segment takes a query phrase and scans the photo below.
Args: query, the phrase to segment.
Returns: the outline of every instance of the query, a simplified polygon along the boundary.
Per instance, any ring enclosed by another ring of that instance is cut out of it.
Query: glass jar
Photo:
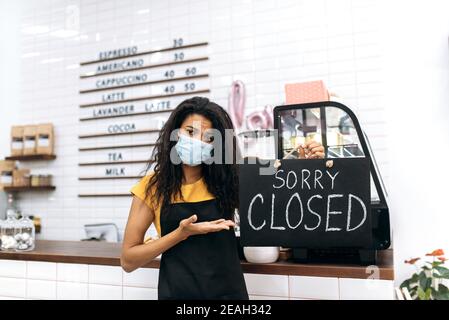
[[[3,251],[2,240],[2,228],[4,221],[2,220],[0,220],[0,251]]]
[[[18,231],[15,235],[15,239],[17,243],[15,250],[18,251],[32,251],[35,247],[35,229],[34,222],[30,219],[28,215],[23,214],[21,219],[17,222],[19,227]]]
[[[39,176],[37,175],[32,175],[31,178],[31,186],[34,187],[38,187],[39,185]]]
[[[8,214],[7,219],[2,222],[0,230],[1,250],[8,251],[14,251],[17,246],[16,234],[21,231],[17,220],[15,216],[16,214],[14,211],[10,210],[6,213]]]

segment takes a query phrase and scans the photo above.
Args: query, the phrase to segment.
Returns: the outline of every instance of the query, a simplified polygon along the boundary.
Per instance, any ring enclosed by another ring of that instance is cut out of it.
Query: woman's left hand
[[[299,158],[302,159],[320,159],[324,158],[324,148],[322,144],[318,142],[314,141],[310,141],[296,147],[298,148]]]

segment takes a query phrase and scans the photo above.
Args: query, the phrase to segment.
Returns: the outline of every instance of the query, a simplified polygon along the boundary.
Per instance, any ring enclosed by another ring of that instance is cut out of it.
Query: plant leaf
[[[449,269],[445,267],[438,266],[434,269],[437,270],[439,274],[434,276],[440,278],[444,278],[449,279]]]
[[[408,289],[409,291],[413,289],[411,288],[416,288],[417,285],[419,285],[419,275],[416,273],[414,273],[410,279],[407,279],[402,282],[400,286],[400,288],[404,288],[404,287]]]
[[[422,290],[425,291],[431,286],[432,279],[427,277],[426,273],[423,271],[422,270],[419,274],[419,285]]]
[[[400,288],[404,288],[404,287],[408,289],[410,289],[410,287],[411,279],[406,279],[408,280],[405,280],[401,283]]]
[[[425,292],[425,300],[429,300],[431,299],[432,289],[430,286]]]
[[[417,292],[419,300],[425,300],[426,293],[425,295],[425,293],[421,287],[418,287],[418,291]]]
[[[432,261],[432,266],[435,267],[439,266],[444,263],[440,261],[434,261],[433,263]]]
[[[449,300],[449,290],[445,285],[441,284],[440,284],[438,288],[438,291],[434,290],[433,295],[436,300]]]

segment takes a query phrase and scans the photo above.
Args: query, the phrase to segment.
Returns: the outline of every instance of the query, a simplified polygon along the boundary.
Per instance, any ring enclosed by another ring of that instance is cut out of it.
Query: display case
[[[316,248],[327,254],[341,257],[354,250],[360,254],[361,261],[365,263],[375,262],[377,250],[382,250],[390,247],[390,228],[389,209],[387,201],[387,193],[367,135],[363,131],[357,118],[350,108],[340,103],[332,101],[314,103],[279,106],[274,109],[274,125],[278,132],[277,147],[277,159],[298,159],[298,161],[309,161],[305,159],[299,159],[298,151],[293,149],[308,141],[316,141],[323,145],[325,153],[325,159],[344,159],[364,158],[369,160],[371,200],[370,204],[371,244],[362,246],[357,243],[343,248],[338,248],[338,243],[333,247]],[[313,252],[305,248],[298,248],[293,252],[297,260],[307,260]]]
[[[327,101],[323,102],[293,105],[285,105],[274,108],[274,130],[271,136],[273,153],[258,151],[244,154],[244,160],[239,166],[239,196],[240,242],[243,246],[277,246],[293,249],[293,258],[298,262],[355,262],[364,265],[376,264],[378,250],[388,249],[390,245],[390,223],[386,192],[372,150],[355,114],[346,106],[338,102]],[[265,139],[263,145],[264,151],[270,141]]]

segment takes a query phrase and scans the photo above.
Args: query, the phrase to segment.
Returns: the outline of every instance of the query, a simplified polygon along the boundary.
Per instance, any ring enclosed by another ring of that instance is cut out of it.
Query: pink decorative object
[[[254,112],[247,116],[246,123],[248,129],[251,130],[269,129],[273,128],[273,111],[271,106],[266,106],[263,111],[260,111]]]
[[[319,80],[320,81],[313,81],[300,83],[290,84],[285,84],[286,100],[286,105],[293,104],[310,103],[314,102],[327,101],[330,99],[328,90],[326,88],[323,81]]]
[[[242,81],[238,80],[232,83],[228,103],[228,112],[230,116],[236,130],[240,129],[243,123],[244,119],[244,112],[246,95],[245,91],[245,87]]]

